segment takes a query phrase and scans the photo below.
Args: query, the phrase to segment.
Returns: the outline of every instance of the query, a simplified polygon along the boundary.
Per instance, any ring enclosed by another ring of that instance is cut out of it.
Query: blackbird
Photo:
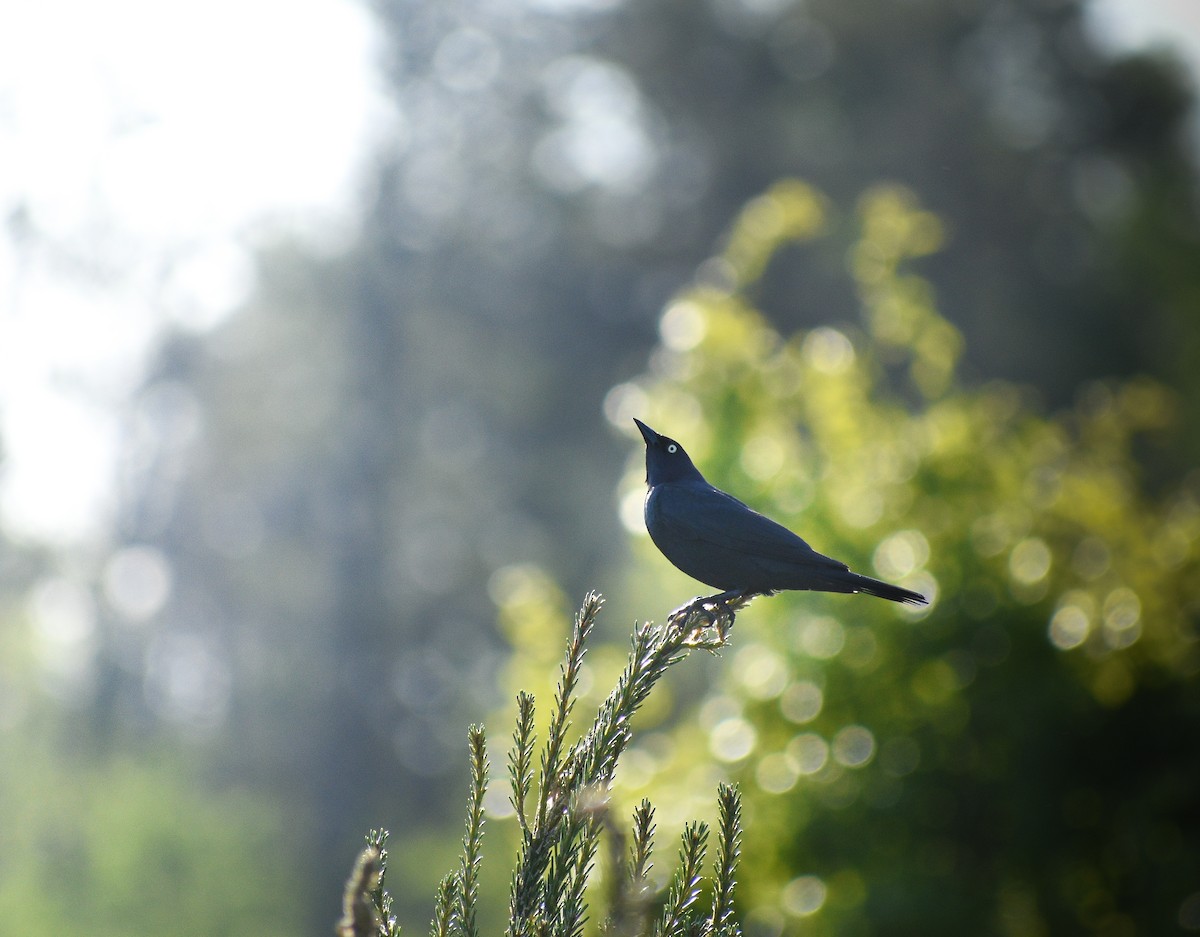
[[[644,507],[644,521],[654,543],[671,563],[693,578],[723,592],[696,600],[684,609],[716,607],[733,618],[730,603],[741,605],[751,596],[789,590],[805,590],[844,593],[861,593],[912,605],[929,604],[922,594],[853,572],[846,564],[817,552],[799,536],[707,482],[679,442],[658,433],[635,418],[646,445],[647,484],[649,488]]]

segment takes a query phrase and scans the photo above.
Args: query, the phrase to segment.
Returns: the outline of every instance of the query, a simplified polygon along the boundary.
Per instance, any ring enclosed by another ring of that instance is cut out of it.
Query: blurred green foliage
[[[133,756],[97,758],[77,751],[69,752],[54,741],[55,732],[9,732],[0,733],[0,817],[0,933],[33,937],[79,934],[113,937],[132,934],[225,935],[232,937],[279,937],[296,933],[304,914],[293,898],[299,862],[279,810],[262,797],[240,789],[217,791],[198,780],[186,761],[160,749],[153,760]]]
[[[936,309],[931,285],[910,270],[912,260],[938,249],[941,226],[904,188],[883,186],[865,192],[850,220],[807,184],[787,180],[748,204],[718,257],[665,310],[652,370],[609,395],[608,416],[622,430],[634,414],[683,441],[709,479],[801,531],[818,549],[931,596],[930,609],[907,609],[867,598],[795,593],[760,600],[738,618],[731,651],[706,688],[634,743],[616,780],[619,797],[655,799],[670,824],[697,815],[714,776],[738,780],[746,793],[745,908],[749,925],[766,933],[1166,933],[1186,918],[1200,878],[1196,789],[1200,789],[1199,581],[1200,505],[1193,486],[1153,499],[1139,486],[1136,440],[1170,425],[1173,398],[1150,381],[1084,387],[1076,407],[1056,417],[1043,416],[1015,385],[962,386],[955,375],[963,340]],[[858,232],[845,264],[862,310],[861,328],[819,327],[784,337],[755,309],[755,295],[788,248],[849,224]],[[546,639],[526,633],[562,600],[536,573],[524,569],[507,595],[522,677]],[[674,602],[686,584],[642,536],[630,575],[637,606]],[[644,483],[640,445],[622,501],[635,531]]]
[[[872,188],[858,203],[859,236],[846,261],[862,310],[862,330],[818,329],[781,337],[753,307],[759,278],[789,239],[819,237],[828,207],[804,185],[787,181],[750,204],[733,230],[717,279],[690,288],[667,308],[656,368],[641,382],[647,420],[684,441],[712,480],[803,531],[818,548],[865,570],[931,594],[929,612],[823,595],[795,594],[763,601],[739,619],[738,650],[690,719],[646,755],[648,769],[630,791],[668,801],[696,763],[714,756],[748,790],[747,885],[751,915],[773,927],[812,933],[1125,933],[1167,931],[1200,878],[1196,848],[1200,647],[1197,640],[1200,503],[1190,488],[1153,501],[1139,489],[1134,436],[1168,424],[1172,398],[1149,382],[1087,387],[1074,410],[1052,419],[1039,414],[1008,384],[965,389],[954,378],[962,341],[934,306],[932,287],[905,265],[939,246],[939,224],[901,188]],[[625,390],[618,421],[637,395]],[[647,548],[638,562],[662,566]]]

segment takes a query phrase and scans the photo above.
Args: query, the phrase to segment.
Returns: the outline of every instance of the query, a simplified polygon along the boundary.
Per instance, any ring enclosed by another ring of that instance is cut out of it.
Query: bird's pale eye
[[[674,455],[678,450],[678,446],[674,444],[669,444],[667,447],[667,452]]]

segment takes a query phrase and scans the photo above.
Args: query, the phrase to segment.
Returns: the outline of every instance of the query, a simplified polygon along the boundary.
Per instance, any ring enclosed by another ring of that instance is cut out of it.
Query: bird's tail
[[[922,594],[859,574],[853,574],[852,584],[855,591],[896,602],[919,606],[927,605],[928,601]]]

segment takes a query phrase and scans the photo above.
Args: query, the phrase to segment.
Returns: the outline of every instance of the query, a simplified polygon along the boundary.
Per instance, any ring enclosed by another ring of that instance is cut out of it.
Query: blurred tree
[[[635,750],[626,796],[691,807],[696,767],[715,759],[746,790],[746,912],[770,933],[1164,933],[1198,924],[1200,858],[1194,849],[1200,757],[1188,740],[1200,733],[1200,494],[1193,483],[1159,500],[1142,493],[1133,437],[1168,422],[1171,394],[1147,381],[1092,383],[1064,416],[1048,420],[1010,383],[964,390],[955,377],[962,339],[933,306],[931,285],[908,268],[940,244],[941,224],[899,187],[874,187],[863,196],[848,272],[864,324],[779,334],[753,305],[787,244],[808,243],[846,223],[807,185],[787,181],[750,203],[708,274],[668,306],[651,374],[613,392],[609,415],[622,430],[633,411],[685,442],[710,479],[798,528],[814,546],[933,597],[928,612],[866,599],[793,592],[760,601],[738,618],[731,659],[677,727]],[[658,596],[680,579],[645,540],[633,574],[639,596]],[[642,491],[640,448],[627,484],[634,500]]]
[[[294,935],[305,913],[297,899],[300,862],[280,808],[261,793],[225,783],[197,764],[197,751],[181,752],[176,742],[151,731],[134,744],[96,735],[97,726],[80,709],[80,672],[99,676],[90,652],[100,645],[80,610],[87,597],[64,577],[46,577],[27,606],[0,610],[0,641],[4,650],[0,681],[0,808],[5,821],[0,842],[0,932],[38,937],[74,933],[113,935],[169,933],[183,935]],[[6,551],[6,560],[22,557],[32,573],[43,565],[14,547]]]
[[[854,2],[677,4],[663,1],[637,4],[376,3],[388,40],[387,69],[403,119],[367,185],[361,236],[340,256],[310,257],[280,246],[263,253],[259,295],[235,318],[207,336],[171,336],[129,420],[128,496],[112,564],[170,584],[159,605],[112,607],[115,623],[132,613],[140,628],[113,627],[99,704],[105,726],[153,717],[209,739],[224,771],[275,792],[293,825],[310,831],[312,930],[326,928],[360,830],[386,824],[398,840],[457,812],[445,780],[463,724],[494,702],[503,644],[492,628],[492,595],[505,596],[504,568],[539,563],[572,595],[600,586],[624,559],[610,491],[622,454],[615,438],[601,443],[600,403],[610,386],[640,369],[654,342],[658,311],[745,200],[781,175],[809,175],[840,200],[885,176],[917,188],[951,228],[947,251],[921,258],[922,270],[972,348],[968,376],[1026,378],[1062,404],[1083,377],[1144,371],[1196,388],[1181,351],[1194,342],[1196,214],[1181,129],[1190,101],[1179,76],[1164,62],[1108,62],[1089,43],[1077,2]],[[754,302],[779,330],[845,323],[857,300],[842,271],[855,234],[835,224],[811,252],[780,251]],[[956,330],[940,320],[920,344],[927,394],[952,371]]]
[[[397,48],[396,101],[412,120],[388,189],[402,241],[445,256],[495,245],[480,258],[485,268],[522,282],[531,263],[544,287],[569,290],[544,313],[528,308],[537,334],[565,339],[557,350],[569,358],[577,339],[561,335],[568,299],[577,316],[641,323],[672,278],[705,251],[743,202],[777,178],[797,172],[841,199],[884,177],[918,190],[951,229],[947,249],[927,265],[952,320],[967,335],[971,373],[1033,382],[1054,403],[1065,403],[1084,378],[1147,371],[1172,381],[1192,380],[1194,357],[1178,353],[1200,274],[1181,262],[1200,247],[1194,160],[1185,120],[1193,102],[1181,67],[1164,58],[1109,59],[1092,43],[1081,0],[932,0],[900,5],[867,0],[760,3],[720,0],[711,3],[557,4],[517,12],[481,2],[443,6],[378,3]],[[812,258],[764,298],[764,312],[784,328],[823,321],[847,308],[829,264]],[[586,361],[603,360],[608,334],[587,329]],[[589,278],[611,284],[601,292],[574,288]]]

